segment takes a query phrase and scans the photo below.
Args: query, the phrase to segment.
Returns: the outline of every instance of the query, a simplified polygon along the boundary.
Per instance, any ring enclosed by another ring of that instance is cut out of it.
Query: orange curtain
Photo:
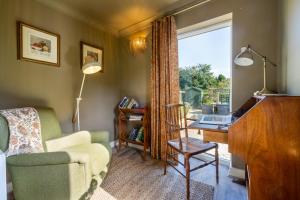
[[[165,105],[172,103],[179,103],[179,85],[178,62],[178,54],[176,24],[173,16],[168,16],[153,22],[152,27],[152,57],[151,80],[151,154],[153,158],[160,159],[164,159],[165,146],[166,142],[165,136],[166,132],[165,123]]]

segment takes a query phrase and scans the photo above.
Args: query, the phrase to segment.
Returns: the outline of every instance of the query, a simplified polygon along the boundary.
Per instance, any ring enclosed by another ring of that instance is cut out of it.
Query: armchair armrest
[[[47,152],[43,153],[23,154],[8,157],[7,160],[8,165],[15,166],[38,166],[66,164],[75,163],[88,164],[89,160],[89,156],[87,154],[74,152]]]
[[[67,152],[59,151],[61,152],[32,153],[34,154],[22,154],[8,157],[7,160],[8,166],[12,179],[15,199],[68,199],[79,199],[82,194],[88,189],[91,182],[91,171],[90,160],[87,153]]]
[[[107,131],[90,131],[91,139],[92,143],[109,143],[109,132]]]

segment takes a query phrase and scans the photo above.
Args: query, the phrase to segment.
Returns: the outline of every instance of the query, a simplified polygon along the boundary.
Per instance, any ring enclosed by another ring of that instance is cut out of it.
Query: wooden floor
[[[228,167],[223,165],[220,165],[219,172],[219,184],[216,184],[215,173],[215,166],[211,165],[210,165],[195,171],[191,173],[191,179],[211,185],[215,187],[214,199],[217,200],[247,200],[247,194],[246,187],[243,185],[232,182],[232,179],[227,176],[228,172]],[[129,154],[130,151],[125,151],[121,152],[125,157],[126,153],[126,152]],[[191,164],[191,168],[195,164],[196,164],[192,159]],[[149,154],[147,158],[147,159],[151,159]],[[139,150],[134,150],[132,147],[133,151],[137,151]],[[169,170],[171,170],[171,167],[169,166]],[[178,175],[180,175],[179,172]]]
[[[227,177],[229,168],[228,166],[220,165],[219,172],[219,184],[216,184],[215,173],[215,166],[211,165],[210,165],[198,170],[197,170],[191,173],[191,179],[215,186],[215,190],[214,199],[217,200],[247,200],[247,193],[246,188],[244,185],[238,184],[232,181],[234,179]]]

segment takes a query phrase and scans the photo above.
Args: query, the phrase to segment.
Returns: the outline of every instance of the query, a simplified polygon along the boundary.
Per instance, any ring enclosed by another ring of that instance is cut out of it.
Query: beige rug
[[[89,199],[92,200],[116,200],[113,196],[108,193],[103,189],[100,187],[98,187],[94,192],[93,196]]]
[[[120,153],[114,154],[110,169],[106,178],[101,186],[102,188],[118,200],[161,200],[174,200],[185,199],[186,195],[185,184],[185,178],[175,171],[170,168],[169,167],[167,175],[163,176],[163,164],[159,161],[148,158],[147,161],[143,161],[138,153],[134,150],[128,149],[124,149]],[[212,200],[214,193],[214,187],[203,183],[191,180],[191,196],[190,200]]]

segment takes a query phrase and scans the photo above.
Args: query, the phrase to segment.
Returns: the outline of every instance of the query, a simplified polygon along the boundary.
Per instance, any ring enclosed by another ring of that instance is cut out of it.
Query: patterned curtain
[[[168,16],[153,22],[152,27],[152,57],[151,80],[151,154],[154,159],[164,159],[165,146],[166,142],[165,136],[166,132],[165,123],[165,105],[172,103],[179,103],[179,85],[178,62],[178,54],[176,24],[173,16]]]

